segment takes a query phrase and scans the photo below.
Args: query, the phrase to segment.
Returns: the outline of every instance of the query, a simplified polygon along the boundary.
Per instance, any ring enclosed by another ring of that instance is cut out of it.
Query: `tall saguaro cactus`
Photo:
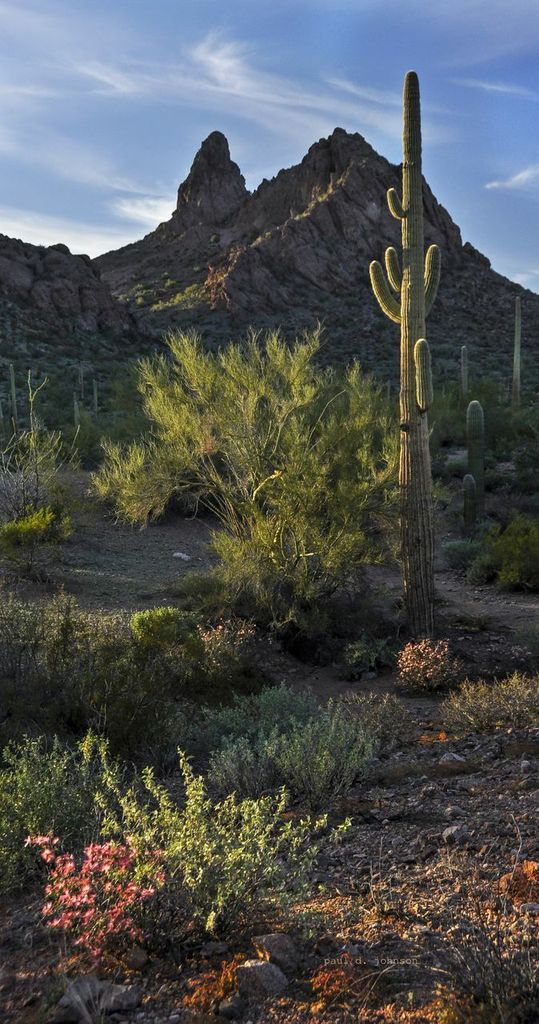
[[[400,428],[401,432],[399,481],[401,537],[405,596],[409,628],[414,635],[425,637],[432,635],[434,627],[434,587],[433,576],[434,532],[432,502],[432,483],[427,412],[432,400],[432,383],[429,346],[425,338],[425,319],[436,297],[440,274],[440,253],[437,246],[431,244],[425,257],[423,223],[423,183],[421,165],[421,136],[419,84],[417,74],[412,71],[405,76],[403,102],[403,141],[402,202],[394,188],[388,190],[387,201],[391,214],[401,222],[402,250],[402,270],[396,250],[390,246],[385,253],[386,278],[379,261],[370,264],[370,277],[375,296],[383,312],[401,328]]]
[[[512,411],[514,415],[520,410],[521,390],[521,299],[518,295],[515,300],[515,320],[514,343],[513,375],[512,384]]]

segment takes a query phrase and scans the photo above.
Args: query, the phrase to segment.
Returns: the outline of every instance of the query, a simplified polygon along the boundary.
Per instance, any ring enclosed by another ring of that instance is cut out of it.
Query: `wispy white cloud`
[[[123,197],[112,200],[110,207],[114,214],[122,219],[152,228],[156,227],[160,223],[169,219],[175,205],[175,197],[145,197]]]
[[[539,93],[535,92],[529,88],[510,83],[498,82],[472,78],[457,78],[453,80],[454,84],[476,89],[491,93],[502,94],[525,98],[537,102],[539,101]]]
[[[45,215],[33,210],[25,210],[12,207],[0,207],[0,232],[14,238],[19,238],[36,245],[49,245],[61,242],[68,245],[73,253],[85,253],[93,257],[113,248],[117,248],[135,240],[137,236],[136,230],[130,232],[127,228],[111,228],[66,218]]]
[[[539,292],[539,268],[533,268],[513,275],[513,280],[532,291]]]
[[[526,189],[539,181],[539,164],[535,164],[527,167],[521,171],[509,178],[504,180],[496,180],[486,183],[485,189]]]
[[[322,80],[309,86],[297,80],[263,68],[257,51],[241,42],[231,40],[219,33],[211,32],[194,45],[184,50],[176,63],[156,66],[131,63],[119,64],[97,64],[78,63],[71,68],[77,75],[98,83],[102,92],[125,98],[145,96],[152,99],[181,106],[185,105],[213,112],[231,114],[258,124],[281,136],[288,134],[296,136],[298,131],[309,133],[311,138],[332,130],[337,124],[346,124],[398,138],[401,132],[400,110],[401,100],[399,95],[359,86],[343,80]]]

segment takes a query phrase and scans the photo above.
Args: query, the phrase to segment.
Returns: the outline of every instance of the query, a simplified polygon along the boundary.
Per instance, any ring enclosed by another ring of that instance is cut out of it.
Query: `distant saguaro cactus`
[[[461,346],[460,376],[461,390],[462,397],[466,397],[468,395],[469,385],[468,354],[468,350],[466,345]]]
[[[96,419],[98,415],[98,384],[96,379],[94,378],[92,383],[93,413]]]
[[[481,519],[484,514],[484,413],[481,404],[474,399],[469,405],[467,410],[466,423],[468,454],[468,473],[474,478],[476,489],[477,514]]]
[[[512,411],[514,415],[519,412],[521,401],[521,300],[519,295],[515,300],[515,318],[514,341],[513,375],[512,386]]]
[[[472,474],[468,473],[463,477],[463,514],[464,524],[467,531],[471,531],[477,522],[477,493],[476,482]]]
[[[74,425],[77,430],[80,426],[80,408],[78,398],[75,392],[73,395],[73,409]]]
[[[401,326],[401,346],[400,428],[401,434],[399,482],[401,509],[401,542],[405,595],[409,628],[416,637],[431,637],[434,627],[434,593],[433,570],[434,536],[432,501],[432,482],[427,411],[432,401],[432,382],[429,347],[425,337],[425,319],[435,299],[439,283],[441,258],[438,246],[430,245],[425,258],[423,223],[423,183],[421,167],[421,136],[419,84],[417,74],[411,70],[405,77],[403,103],[403,141],[402,202],[394,188],[389,189],[387,196],[389,210],[401,223],[402,247],[402,270],[396,250],[390,246],[385,253],[387,281],[379,261],[370,263],[370,277],[375,296],[383,312]]]
[[[12,425],[14,434],[18,434],[18,422],[17,399],[16,389],[15,372],[13,364],[10,364],[9,368],[10,376],[10,393],[11,415]]]

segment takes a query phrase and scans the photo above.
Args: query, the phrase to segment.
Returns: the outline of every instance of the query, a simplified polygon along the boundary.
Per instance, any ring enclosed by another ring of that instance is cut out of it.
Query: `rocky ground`
[[[452,1019],[443,1016],[437,988],[445,983],[454,989],[455,961],[474,928],[475,953],[465,958],[479,976],[498,955],[491,936],[504,933],[504,955],[535,941],[531,955],[537,957],[539,898],[539,840],[537,829],[539,786],[539,729],[498,729],[494,734],[457,736],[447,727],[440,697],[402,696],[408,714],[395,747],[373,763],[369,777],[329,810],[332,825],[350,817],[351,829],[340,845],[324,849],[310,883],[310,898],[281,919],[251,922],[249,930],[228,940],[177,949],[177,957],[162,960],[135,947],[123,961],[111,961],[88,982],[89,965],[68,955],[41,925],[36,895],[0,904],[0,1019],[8,1024],[92,1021],[206,1024],[232,1018],[255,1024],[363,1021],[368,1024],[470,1021],[466,1015]],[[114,523],[95,508],[81,487],[75,538],[66,545],[57,581],[85,607],[107,610],[131,610],[172,601],[184,572],[208,565],[208,521],[175,518],[142,533]],[[462,573],[448,570],[440,560],[436,574],[441,627],[473,675],[500,675],[531,662],[522,636],[537,623],[538,595],[502,593],[491,587],[470,587]],[[395,680],[391,673],[350,683],[338,664],[316,665],[300,662],[265,639],[257,652],[270,679],[314,692],[321,701],[346,692],[394,693]],[[387,602],[398,600],[401,585],[395,570],[380,569],[372,581]],[[496,924],[496,899],[503,896],[500,920]],[[278,932],[280,939],[260,939]]]
[[[135,948],[123,962],[111,962],[99,976],[81,993],[93,1013],[101,1001],[110,1022],[206,1022],[238,1018],[250,1022],[368,1021],[437,1021],[437,985],[451,980],[446,974],[476,910],[500,890],[504,895],[503,926],[519,947],[537,933],[539,906],[539,849],[536,820],[539,791],[539,730],[501,730],[490,736],[470,735],[460,739],[444,731],[438,703],[428,702],[420,713],[416,703],[397,749],[374,763],[371,776],[330,811],[333,822],[349,816],[353,825],[346,840],[321,855],[311,885],[312,896],[284,920],[260,922],[231,940],[178,950],[178,962],[162,961]],[[73,988],[60,1000],[64,987],[87,975],[88,965],[67,957],[39,923],[39,904],[21,899],[0,907],[0,1002],[3,1022],[101,1020],[73,1010]],[[257,935],[284,931],[290,941],[257,939]]]

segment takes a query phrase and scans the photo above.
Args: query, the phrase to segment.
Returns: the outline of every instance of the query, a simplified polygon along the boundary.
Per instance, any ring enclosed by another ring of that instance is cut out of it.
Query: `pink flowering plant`
[[[73,853],[59,853],[59,839],[53,836],[39,835],[27,838],[27,845],[36,847],[49,872],[42,912],[49,927],[63,932],[94,961],[100,960],[105,951],[117,948],[127,942],[142,942],[143,936],[139,923],[140,913],[145,903],[154,895],[164,876],[158,864],[159,853],[150,858],[153,869],[138,866],[136,852],[130,844],[111,841],[91,844],[84,849],[82,862],[78,868]]]

